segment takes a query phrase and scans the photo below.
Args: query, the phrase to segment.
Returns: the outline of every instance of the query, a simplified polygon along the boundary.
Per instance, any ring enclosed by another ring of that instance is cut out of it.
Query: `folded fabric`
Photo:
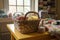
[[[48,29],[49,32],[55,34],[53,33],[57,33],[60,34],[60,25],[53,25],[49,24],[44,26]]]

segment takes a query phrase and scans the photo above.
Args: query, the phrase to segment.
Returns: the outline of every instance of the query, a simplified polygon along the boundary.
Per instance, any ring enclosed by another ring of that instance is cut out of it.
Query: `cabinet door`
[[[3,8],[4,1],[2,0],[0,0],[0,9],[4,9]]]
[[[0,32],[8,32],[7,26],[6,28],[7,23],[0,23],[0,29],[1,27]]]
[[[1,34],[0,37],[1,35],[0,39],[3,40],[11,40],[10,37],[11,39],[9,31],[8,33],[4,32],[6,33],[0,33]]]
[[[0,23],[0,32],[9,32],[9,31],[6,26],[7,24],[11,24],[13,22],[2,22],[4,23]]]

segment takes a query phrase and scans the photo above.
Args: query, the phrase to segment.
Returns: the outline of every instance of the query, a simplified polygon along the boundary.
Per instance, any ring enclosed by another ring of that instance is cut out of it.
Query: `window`
[[[9,12],[15,13],[16,12],[22,12],[26,13],[26,12],[30,11],[30,0],[9,0]]]

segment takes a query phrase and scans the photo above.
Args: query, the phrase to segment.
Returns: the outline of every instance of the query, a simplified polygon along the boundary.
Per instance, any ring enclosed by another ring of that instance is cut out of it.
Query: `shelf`
[[[56,0],[39,0],[38,3],[38,13],[40,10],[44,10],[45,7],[47,11],[48,8],[48,13],[52,15],[56,15]],[[42,15],[41,14],[41,16],[42,16]]]

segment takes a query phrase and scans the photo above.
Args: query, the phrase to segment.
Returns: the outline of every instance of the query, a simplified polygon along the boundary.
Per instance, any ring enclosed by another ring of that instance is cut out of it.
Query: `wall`
[[[0,0],[0,9],[3,9],[4,7],[4,6],[3,3],[4,5],[4,0]]]
[[[6,14],[8,11],[8,0],[0,0],[0,11],[2,9]]]
[[[10,2],[8,0],[4,0],[4,9],[5,13],[8,13],[9,9],[9,8],[8,4],[9,6],[8,2]]]
[[[60,19],[60,0],[57,0],[57,11],[58,17],[56,18]]]

